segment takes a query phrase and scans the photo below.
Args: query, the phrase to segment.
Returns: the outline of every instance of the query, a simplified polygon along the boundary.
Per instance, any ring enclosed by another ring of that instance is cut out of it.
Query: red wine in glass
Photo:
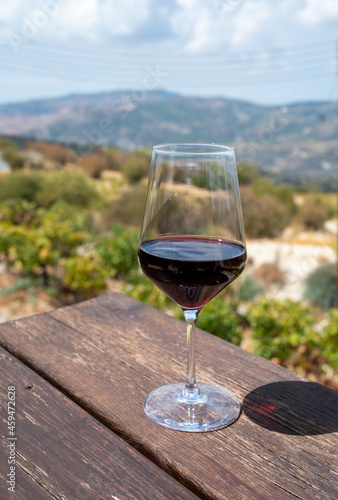
[[[224,240],[203,237],[187,236],[183,237],[179,236],[175,237],[170,236],[147,241],[140,244],[138,256],[141,269],[148,278],[180,307],[186,309],[200,309],[235,279],[240,275],[244,268],[246,261],[246,248],[241,244]]]
[[[196,320],[203,307],[242,273],[246,262],[246,249],[234,148],[212,144],[165,144],[154,146],[138,253],[139,264],[144,274],[163,292],[182,308],[187,324],[187,372],[186,383],[172,383],[153,390],[145,399],[144,408],[146,415],[156,423],[170,429],[188,432],[206,432],[224,427],[235,421],[240,414],[241,406],[236,396],[223,387],[204,383],[196,383],[194,342]]]

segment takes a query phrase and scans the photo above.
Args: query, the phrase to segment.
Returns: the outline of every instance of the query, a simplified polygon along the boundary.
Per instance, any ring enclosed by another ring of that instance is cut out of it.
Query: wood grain
[[[176,479],[203,498],[242,499],[337,499],[337,418],[338,396],[335,392],[296,376],[287,370],[201,331],[197,332],[196,353],[198,380],[215,383],[227,387],[243,401],[243,412],[239,420],[231,426],[216,432],[191,435],[164,429],[151,422],[143,413],[143,400],[150,391],[162,384],[184,380],[186,357],[184,324],[134,300],[119,294],[111,294],[84,303],[0,326],[0,340],[3,346],[28,364],[67,394],[89,412]]]
[[[146,458],[118,437],[85,411],[10,354],[0,348],[0,371],[2,423],[0,486],[0,498],[7,498],[31,500],[47,499],[136,499],[160,498],[165,499],[192,499],[196,497]],[[10,494],[7,489],[6,476],[9,470],[7,441],[6,398],[8,385],[16,386],[16,439],[16,491]]]

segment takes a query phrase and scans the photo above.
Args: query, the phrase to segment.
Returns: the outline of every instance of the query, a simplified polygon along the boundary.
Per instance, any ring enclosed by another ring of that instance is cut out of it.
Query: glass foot
[[[144,404],[144,411],[149,418],[158,424],[171,429],[187,432],[204,432],[219,429],[228,425],[235,421],[238,417],[241,411],[241,406],[237,398],[229,391],[219,386],[204,384],[199,384],[196,390],[187,394],[184,383],[177,383],[163,386],[155,390],[146,397]]]

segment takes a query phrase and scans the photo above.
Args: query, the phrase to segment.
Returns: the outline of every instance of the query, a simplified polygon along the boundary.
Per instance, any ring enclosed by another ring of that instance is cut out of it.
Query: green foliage
[[[122,168],[122,172],[124,176],[129,184],[135,184],[139,182],[143,178],[147,176],[149,171],[151,158],[147,151],[135,151],[130,154],[129,158],[123,163]]]
[[[335,264],[323,264],[317,268],[310,274],[306,280],[305,287],[304,298],[321,307],[324,309],[329,309],[337,306],[337,295],[336,268]]]
[[[284,205],[287,209],[290,216],[296,213],[297,207],[294,201],[294,193],[293,189],[289,186],[285,184],[280,184],[282,185],[275,186],[273,192],[273,193],[280,202],[284,204]]]
[[[247,314],[247,319],[252,329],[252,338],[256,340],[256,346],[255,353],[268,359],[279,359],[283,363],[290,359],[293,353],[301,343],[305,347],[308,355],[316,345],[318,336],[315,331],[313,326],[317,316],[316,311],[300,303],[290,301],[282,302],[275,300],[262,300],[253,305]]]
[[[40,190],[36,195],[36,201],[40,206],[49,207],[53,204],[61,201],[75,207],[83,208],[90,207],[95,201],[99,200],[99,195],[96,190],[94,185],[90,183],[88,179],[85,175],[75,171],[64,170],[49,175],[45,177],[43,184]]]
[[[241,196],[245,231],[247,236],[251,238],[274,237],[280,234],[287,225],[290,218],[290,214],[288,208],[274,196],[270,194],[256,195],[248,188],[246,187],[241,189]]]
[[[338,372],[338,357],[337,353],[338,339],[338,308],[334,308],[329,311],[328,316],[328,323],[324,328],[321,334],[320,343],[320,348],[323,356],[328,362],[331,367]]]
[[[20,198],[32,202],[36,200],[36,197],[43,185],[44,180],[41,174],[34,172],[29,173],[19,172],[15,172],[10,174],[0,181],[0,201]]]
[[[61,264],[63,272],[63,283],[71,292],[80,292],[84,298],[95,297],[102,291],[106,289],[106,274],[96,256],[92,255],[84,256],[80,256],[76,255],[62,260]]]
[[[38,209],[32,204],[20,203],[17,210],[13,206],[0,205],[0,251],[5,255],[9,265],[13,266],[25,273],[36,275],[43,275],[47,280],[47,266],[55,267],[58,263],[60,258],[72,255],[80,244],[84,244],[87,234],[79,229],[79,221],[76,214],[56,209],[49,211]],[[27,209],[23,219],[22,208]]]
[[[105,235],[99,238],[96,243],[95,248],[101,263],[106,270],[107,275],[113,278],[125,278],[133,271],[138,268],[137,254],[138,248],[138,232],[117,225],[112,227],[110,235]]]
[[[108,165],[108,169],[114,171],[121,171],[122,169],[122,165],[126,159],[127,157],[127,153],[119,150],[114,147],[104,148],[104,153],[107,159]]]
[[[254,164],[252,164],[245,162],[240,162],[242,163],[238,163],[237,168],[239,184],[242,185],[249,185],[253,183],[257,178],[259,175],[258,166]]]
[[[214,191],[218,189],[224,189],[226,186],[229,180],[227,177],[228,173],[224,169],[222,165],[216,162],[215,162],[210,165],[208,165],[208,169],[202,171],[195,175],[192,180],[192,184],[198,187]]]
[[[296,206],[294,202],[294,193],[292,189],[287,185],[283,184],[279,185],[274,184],[271,180],[265,177],[259,176],[254,181],[252,185],[252,191],[255,196],[262,197],[268,195],[272,196],[276,198],[276,202],[283,205],[287,210],[290,215],[296,212]]]
[[[0,146],[1,151],[3,160],[7,162],[11,167],[12,171],[23,169],[25,162],[25,160],[16,144],[12,142],[6,140],[2,140]]]
[[[149,305],[157,309],[162,310],[172,309],[174,306],[173,302],[162,292],[147,278],[138,270],[134,270],[130,275],[127,283],[125,283],[122,289],[123,293]]]
[[[240,277],[238,281],[238,287],[236,291],[236,298],[240,301],[244,301],[244,302],[253,300],[257,296],[262,294],[264,290],[262,283],[257,279],[249,275],[248,276],[244,276],[244,278]]]
[[[10,201],[0,203],[0,222],[7,222],[15,225],[22,224],[31,224],[32,222],[37,220],[37,215],[36,206],[34,203],[21,199],[16,200],[14,199],[8,200]]]
[[[65,170],[45,175],[35,172],[26,173],[24,172],[17,172],[10,174],[3,179],[0,184],[0,201],[6,200],[19,199],[35,202],[38,206],[48,207],[57,202],[64,202],[72,206],[83,208],[91,206],[96,201],[100,199],[94,185],[89,182],[86,176],[77,172]]]
[[[220,297],[213,300],[202,309],[198,319],[198,327],[230,342],[239,346],[242,340],[243,332],[238,315],[236,313],[232,304]]]
[[[36,279],[31,276],[22,277],[17,279],[13,284],[1,289],[0,292],[0,298],[9,296],[19,291],[23,290],[27,292],[34,292],[41,288],[45,288],[42,279]]]
[[[273,195],[274,194],[275,186],[273,182],[269,179],[266,177],[258,176],[255,180],[252,185],[252,192],[257,196],[263,196],[267,194]]]
[[[321,230],[325,222],[329,217],[329,210],[327,206],[322,202],[320,198],[313,198],[311,199],[307,199],[301,206],[298,211],[298,218],[299,222],[303,225],[305,229],[310,230]]]
[[[127,190],[121,190],[120,194],[112,204],[105,217],[106,224],[109,228],[112,224],[122,224],[128,226],[140,227],[143,215],[146,192],[146,184],[141,183],[134,186],[130,186]]]

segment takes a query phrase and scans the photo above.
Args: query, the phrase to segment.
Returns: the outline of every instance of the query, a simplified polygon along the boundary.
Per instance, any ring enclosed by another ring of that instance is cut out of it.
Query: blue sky
[[[161,88],[186,95],[231,97],[266,104],[279,104],[305,100],[337,100],[337,57],[338,0],[332,0],[90,0],[12,0],[2,4],[0,11],[0,45],[1,103],[81,93],[128,89],[143,93],[150,89]]]

